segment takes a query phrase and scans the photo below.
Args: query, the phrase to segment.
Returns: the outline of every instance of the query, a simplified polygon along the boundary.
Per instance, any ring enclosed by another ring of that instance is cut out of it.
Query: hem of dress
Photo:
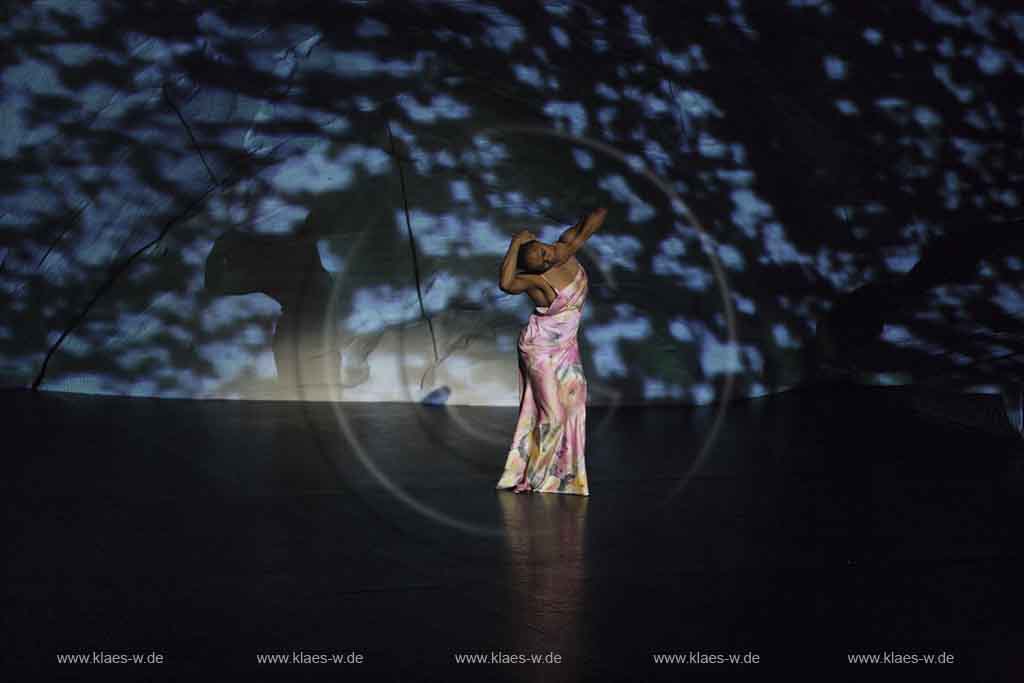
[[[547,491],[543,491],[535,489],[530,489],[530,493],[550,494],[575,495],[586,497],[589,497],[589,491],[583,493],[572,491],[561,491],[557,490]],[[505,491],[510,491],[514,489],[515,485],[511,486],[496,486],[494,490]]]

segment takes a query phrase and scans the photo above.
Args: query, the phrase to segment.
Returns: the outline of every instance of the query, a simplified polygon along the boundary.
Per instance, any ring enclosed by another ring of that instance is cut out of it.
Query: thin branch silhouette
[[[386,123],[392,154],[395,159],[399,174],[406,223],[411,253],[418,300],[422,316],[426,320],[432,341],[435,364],[440,362],[436,338],[431,318],[426,311],[422,295],[421,282],[415,239],[411,226],[404,173],[400,158],[397,151],[390,124]]]

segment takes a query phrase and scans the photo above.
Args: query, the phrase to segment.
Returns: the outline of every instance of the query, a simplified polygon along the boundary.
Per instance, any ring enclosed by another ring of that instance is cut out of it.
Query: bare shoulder
[[[582,269],[582,264],[578,260],[575,255],[571,255],[566,262],[566,271],[570,276],[574,278],[578,272]]]
[[[546,281],[540,274],[530,273],[519,273],[516,278],[522,280],[525,285],[529,288],[542,288]]]
[[[539,275],[527,273],[517,273],[509,284],[501,287],[504,292],[512,294],[520,294],[543,286],[544,280]]]
[[[529,298],[538,306],[545,306],[549,305],[549,298],[541,288],[537,287],[534,287],[527,290],[526,292]]]
[[[556,291],[550,280],[539,274],[523,274],[524,284],[529,285],[524,289],[530,299],[540,306],[545,306],[549,305],[557,295]]]

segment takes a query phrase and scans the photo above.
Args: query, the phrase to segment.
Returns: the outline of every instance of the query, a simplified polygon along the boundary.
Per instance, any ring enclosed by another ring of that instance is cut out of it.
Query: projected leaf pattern
[[[953,228],[1019,217],[1024,14],[981,3],[726,2],[628,4],[435,2],[250,4],[27,2],[3,23],[0,155],[8,171],[0,182],[1,376],[5,384],[29,385],[62,335],[41,386],[70,390],[172,396],[287,396],[292,383],[337,381],[353,398],[397,361],[401,381],[368,398],[417,399],[440,388],[439,372],[467,378],[452,402],[514,402],[514,336],[530,310],[527,301],[502,296],[496,286],[497,265],[510,234],[527,226],[549,240],[590,206],[608,205],[610,218],[583,255],[592,278],[591,304],[583,325],[582,349],[594,401],[709,401],[720,395],[724,373],[737,372],[737,395],[755,395],[795,384],[814,372],[816,324],[846,291],[907,272],[928,242]],[[897,351],[894,370],[929,358],[935,371],[992,355],[1021,337],[1021,254],[999,253],[984,260],[973,282],[937,290],[930,302],[885,329],[882,343]],[[729,345],[722,297],[697,232],[674,214],[667,198],[637,171],[641,164],[663,178],[704,222],[726,274],[739,344]],[[423,336],[395,158],[388,145],[387,124],[399,143],[427,313],[438,326],[439,360]],[[508,126],[535,126],[597,140],[621,151],[626,161],[562,139],[508,131]],[[281,238],[229,253],[226,268],[214,245],[230,234]],[[129,262],[102,297],[94,296],[116,270],[169,225],[165,238]],[[316,361],[337,352],[344,358],[333,366]]]

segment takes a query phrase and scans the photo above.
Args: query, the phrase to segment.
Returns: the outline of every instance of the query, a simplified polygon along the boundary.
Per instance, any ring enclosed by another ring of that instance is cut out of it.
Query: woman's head
[[[518,266],[521,270],[531,273],[543,273],[558,263],[558,249],[553,245],[548,244],[535,240],[522,244],[518,253]]]

